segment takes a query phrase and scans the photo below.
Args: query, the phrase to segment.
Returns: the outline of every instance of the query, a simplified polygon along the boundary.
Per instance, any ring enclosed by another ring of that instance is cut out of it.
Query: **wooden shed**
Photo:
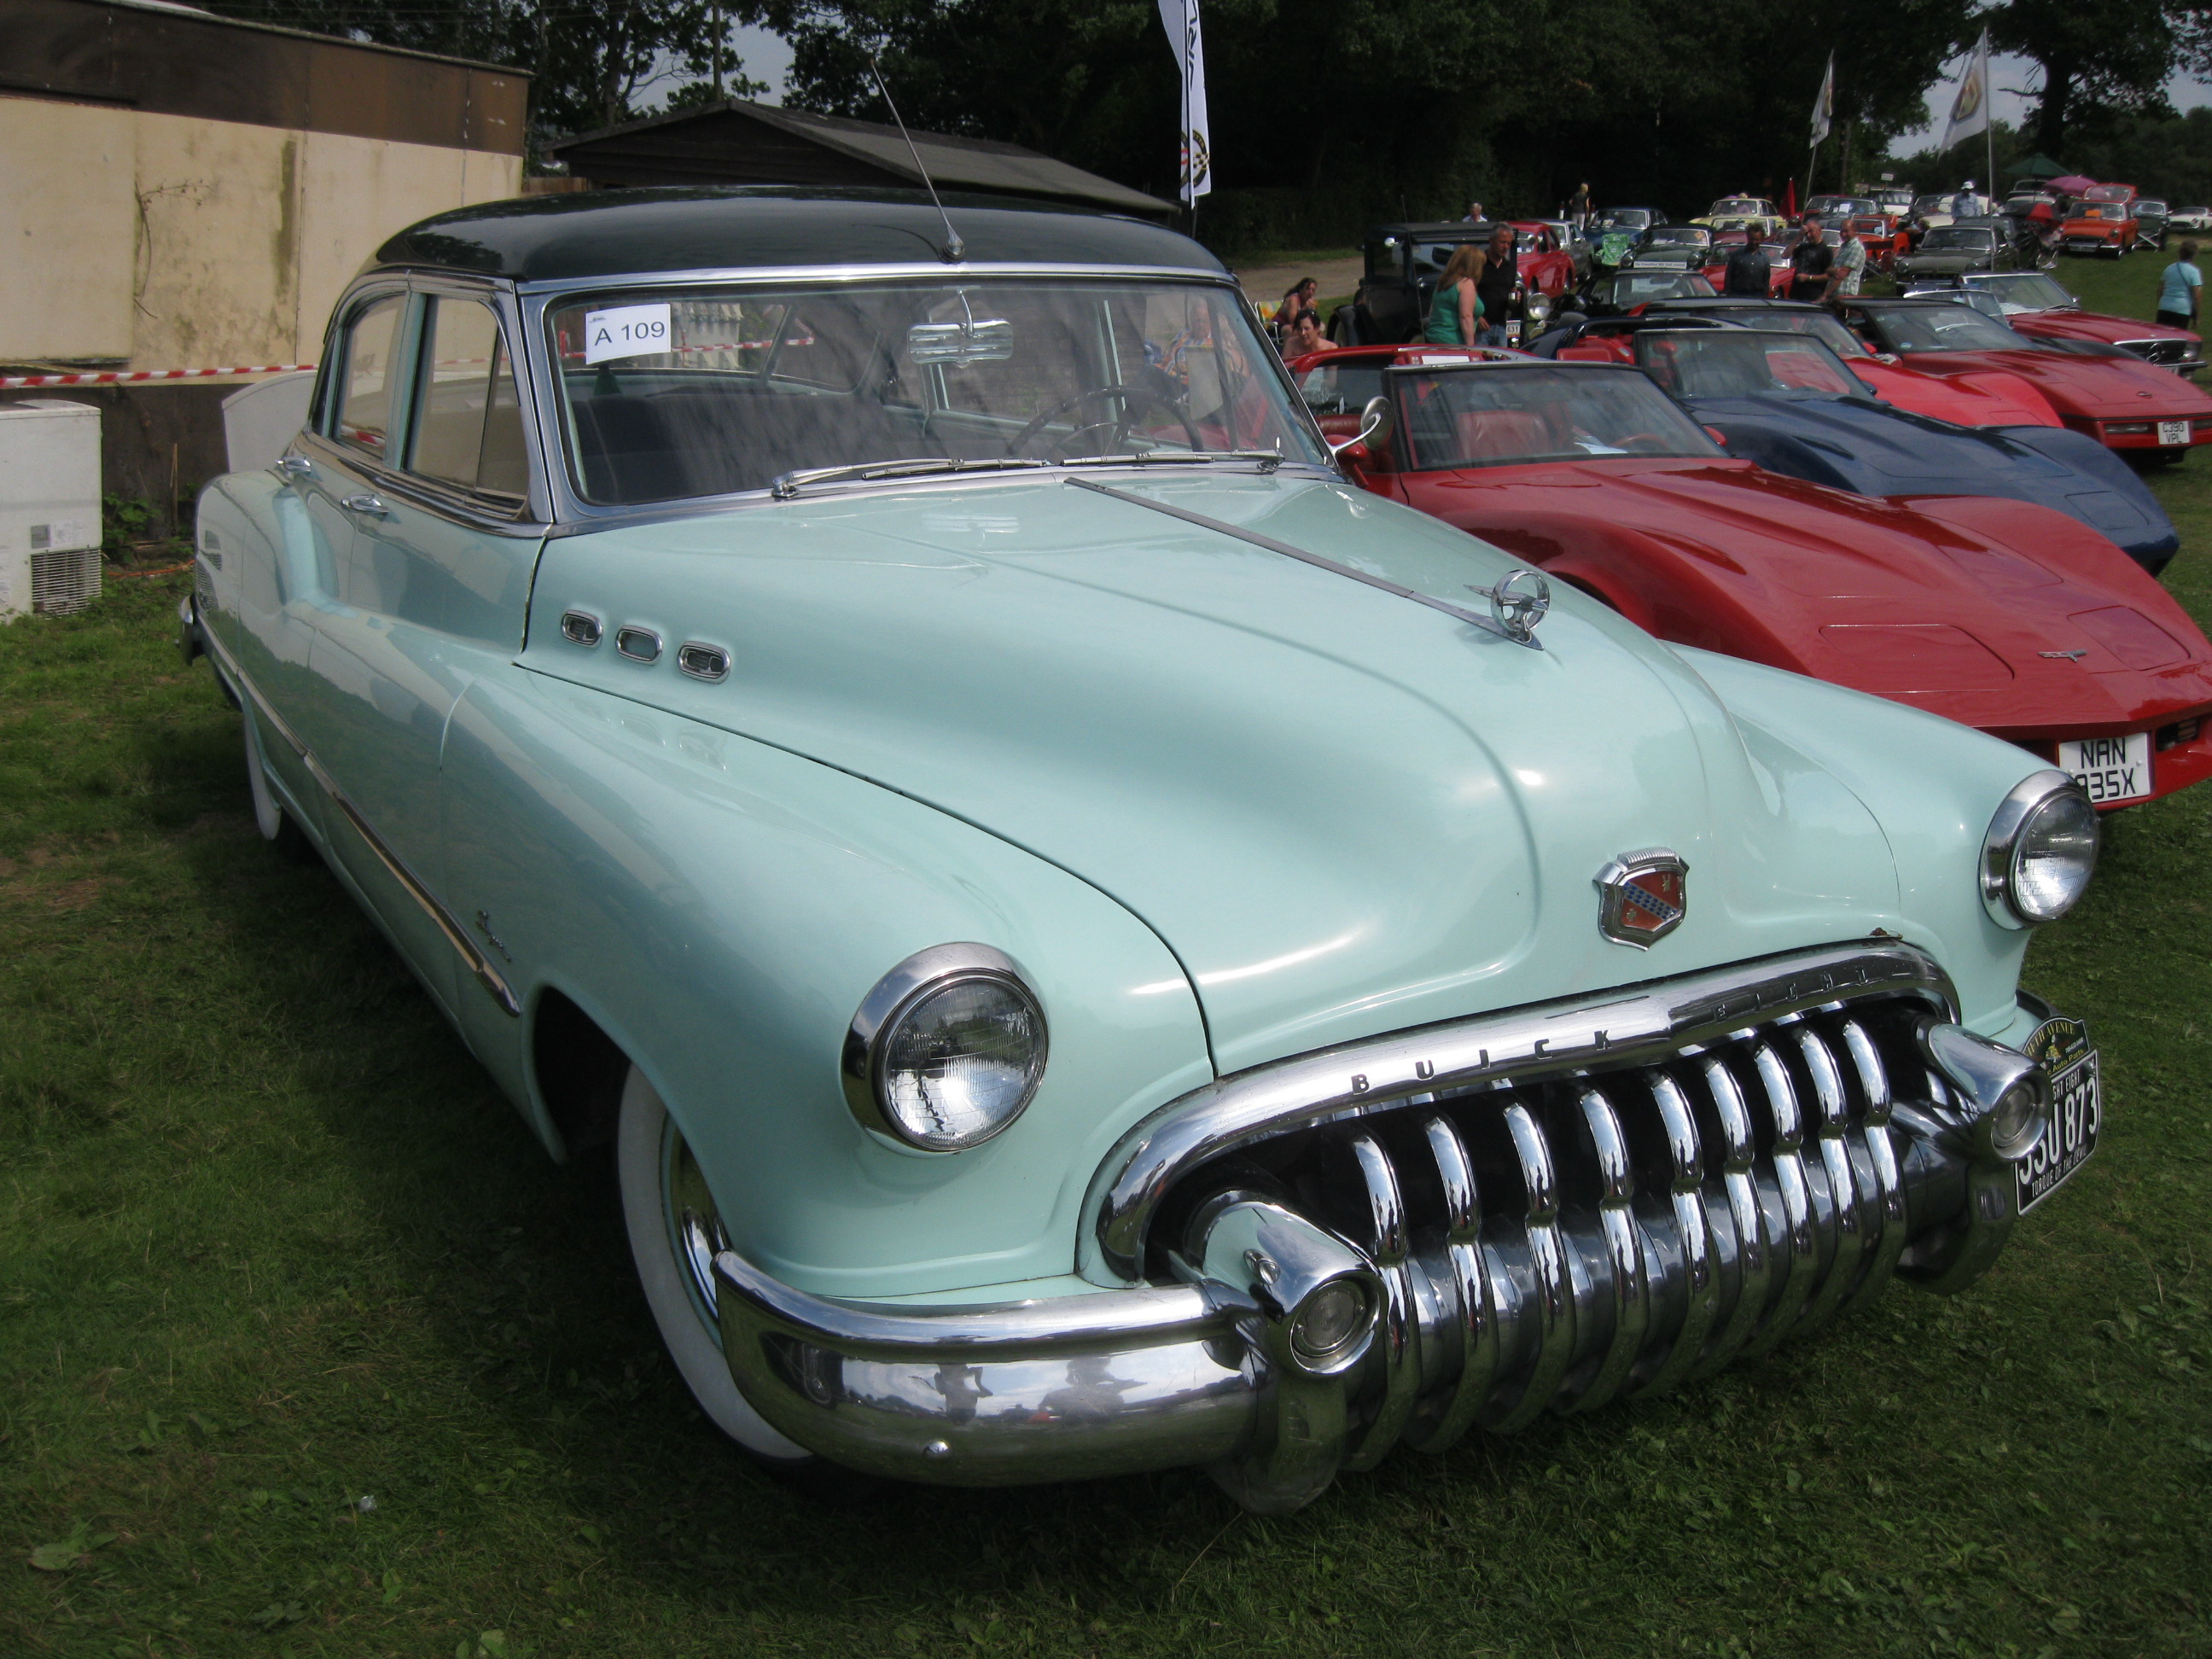
[[[747,184],[915,188],[924,182],[898,127],[733,100],[678,111],[577,136],[549,146],[549,153],[576,174],[605,186]],[[1018,145],[915,131],[913,146],[939,189],[1012,195],[1146,216],[1165,216],[1180,211],[1176,205]]]

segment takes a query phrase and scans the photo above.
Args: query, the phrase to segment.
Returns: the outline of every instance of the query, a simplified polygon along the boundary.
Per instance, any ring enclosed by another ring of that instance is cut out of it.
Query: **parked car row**
[[[1901,1279],[1946,1292],[1972,1282],[2097,1148],[2104,1104],[2089,1032],[2017,985],[2027,944],[2086,890],[2106,807],[2170,792],[2204,765],[2212,652],[2149,576],[2081,520],[2019,496],[1852,493],[1733,456],[1694,411],[1753,427],[1799,394],[1853,406],[1865,362],[1727,320],[1631,333],[1642,365],[1378,344],[1284,368],[1220,261],[1164,228],[983,198],[735,187],[526,198],[441,215],[387,241],[337,302],[307,422],[275,465],[208,487],[180,640],[241,711],[246,799],[268,841],[321,860],[374,920],[553,1157],[610,1149],[642,1297],[708,1425],[769,1468],[981,1486],[1190,1467],[1257,1512],[1292,1510],[1382,1458],[1665,1391],[1824,1327]],[[1371,249],[1370,319],[1448,239],[1412,225]],[[2046,455],[2110,502],[2141,504],[2081,456]],[[1988,475],[2027,479],[2040,451],[2014,432]]]

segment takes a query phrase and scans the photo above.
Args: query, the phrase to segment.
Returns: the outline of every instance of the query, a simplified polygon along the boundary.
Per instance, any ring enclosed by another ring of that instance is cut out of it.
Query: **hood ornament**
[[[1601,896],[1600,929],[1608,940],[1644,950],[1678,927],[1686,914],[1686,862],[1673,851],[1662,848],[1623,854],[1607,865],[1594,879]]]
[[[1534,630],[1547,613],[1552,600],[1547,579],[1537,570],[1522,567],[1508,573],[1492,587],[1469,586],[1469,591],[1489,599],[1492,616],[1499,631],[1510,639],[1525,645],[1534,645]]]

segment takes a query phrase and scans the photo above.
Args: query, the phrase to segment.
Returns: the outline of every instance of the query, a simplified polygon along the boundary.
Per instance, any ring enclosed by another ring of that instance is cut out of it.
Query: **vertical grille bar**
[[[1877,1297],[1892,1276],[1907,1237],[1907,1218],[1903,1182],[1889,1128],[1893,1098],[1887,1072],[1875,1043],[1859,1020],[1852,1019],[1843,1024],[1842,1036],[1868,1103],[1863,1118],[1863,1138],[1872,1166],[1881,1220],[1881,1231],[1869,1252],[1861,1284],[1846,1302],[1847,1309]]]
[[[1511,1139],[1527,1195],[1525,1226],[1534,1279],[1536,1332],[1533,1360],[1523,1389],[1512,1404],[1480,1413],[1478,1420],[1489,1429],[1506,1432],[1526,1425],[1542,1412],[1555,1394],[1577,1345],[1577,1316],[1565,1243],[1558,1225],[1559,1201],[1556,1176],[1548,1142],[1540,1124],[1524,1104],[1514,1100],[1501,1115]]]
[[[1650,1291],[1643,1238],[1632,1210],[1634,1182],[1626,1140],[1611,1103],[1599,1089],[1586,1086],[1578,1103],[1594,1146],[1600,1183],[1598,1216],[1605,1252],[1613,1310],[1613,1328],[1607,1349],[1586,1383],[1561,1398],[1558,1409],[1568,1413],[1591,1411],[1608,1402],[1622,1388],[1640,1352],[1650,1321]]]
[[[1405,1211],[1396,1171],[1387,1152],[1371,1135],[1359,1134],[1347,1143],[1359,1170],[1368,1204],[1370,1231],[1370,1253],[1385,1286],[1385,1304],[1380,1311],[1376,1341],[1385,1370],[1384,1393],[1376,1416],[1344,1466],[1356,1471],[1375,1467],[1397,1441],[1414,1402],[1419,1379],[1413,1347],[1416,1338],[1416,1314]]]
[[[1770,1044],[1760,1041],[1752,1052],[1773,1131],[1771,1158],[1783,1215],[1786,1265],[1781,1291],[1766,1319],[1743,1351],[1749,1355],[1765,1352],[1790,1332],[1810,1294],[1819,1267],[1814,1231],[1811,1197],[1802,1163],[1803,1124],[1794,1087],[1784,1066]]]
[[[1656,1069],[1646,1075],[1666,1134],[1670,1166],[1670,1199],[1682,1258],[1686,1299],[1684,1321],[1667,1355],[1645,1380],[1631,1390],[1631,1397],[1662,1391],[1683,1381],[1701,1354],[1717,1314],[1719,1287],[1716,1273],[1714,1242],[1702,1188],[1704,1177],[1702,1144],[1689,1103],[1673,1078]]]
[[[1487,1397],[1495,1377],[1498,1354],[1498,1308],[1480,1237],[1482,1220],[1478,1185],[1462,1138],[1449,1120],[1438,1115],[1427,1119],[1424,1132],[1442,1184],[1445,1206],[1446,1255],[1461,1361],[1459,1374],[1449,1395],[1432,1419],[1410,1425],[1407,1438],[1420,1450],[1442,1451],[1464,1435]]]
[[[1723,1135],[1721,1180],[1734,1237],[1738,1279],[1735,1300],[1729,1318],[1695,1375],[1707,1375],[1726,1364],[1746,1344],[1765,1310],[1771,1288],[1771,1261],[1753,1166],[1756,1152],[1753,1120],[1735,1078],[1718,1055],[1708,1055],[1702,1064],[1702,1073]]]
[[[1842,1077],[1832,1052],[1818,1032],[1807,1024],[1796,1030],[1796,1042],[1814,1081],[1817,1121],[1814,1127],[1816,1147],[1832,1200],[1830,1226],[1832,1252],[1826,1273],[1798,1323],[1801,1330],[1811,1329],[1832,1316],[1856,1283],[1864,1243],[1856,1177],[1846,1139],[1850,1126]]]

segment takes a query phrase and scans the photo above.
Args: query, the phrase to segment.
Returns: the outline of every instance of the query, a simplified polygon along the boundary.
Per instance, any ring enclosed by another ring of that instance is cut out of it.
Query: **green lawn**
[[[1900,1289],[1858,1321],[1679,1395],[1425,1458],[1403,1453],[1291,1519],[1245,1518],[1195,1473],[996,1494],[892,1488],[829,1509],[754,1472],[690,1410],[635,1292],[604,1167],[553,1168],[328,877],[278,862],[252,834],[235,716],[168,645],[172,578],[127,583],[89,615],[0,629],[0,1655],[942,1655],[976,1649],[1044,1655],[2172,1655],[2212,1651],[2212,967],[2206,949],[2212,788],[2121,817],[2091,899],[2033,948],[2029,981],[2094,1023],[2106,1052],[2111,1114],[2100,1158],[2027,1223],[1984,1285],[1948,1303]],[[2156,481],[2185,532],[2172,586],[2212,621],[2212,464],[2191,461]],[[2148,314],[2158,258],[2065,268],[2100,301]]]

